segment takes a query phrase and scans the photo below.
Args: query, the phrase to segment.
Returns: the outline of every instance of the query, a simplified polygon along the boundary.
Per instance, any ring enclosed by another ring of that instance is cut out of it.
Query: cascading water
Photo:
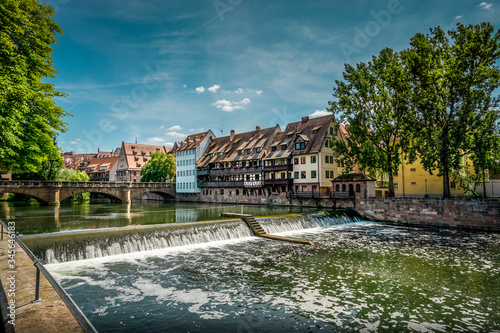
[[[334,225],[356,222],[361,221],[357,217],[341,216],[333,216],[326,214],[310,214],[312,215],[290,217],[270,218],[259,219],[260,224],[267,233],[272,234],[315,228],[322,228]]]
[[[148,228],[144,230],[140,228],[129,231],[123,228],[83,234],[77,238],[78,233],[68,233],[47,238],[43,241],[37,240],[38,236],[30,237],[24,240],[39,259],[48,264],[97,258],[136,252],[150,251],[165,248],[207,243],[235,239],[240,239],[253,236],[251,231],[243,221],[229,221],[220,223],[193,225],[184,227],[156,229]],[[337,217],[326,214],[311,214],[313,215],[258,219],[266,232],[270,234],[314,228],[322,228],[334,225],[355,222],[356,218],[346,217]]]

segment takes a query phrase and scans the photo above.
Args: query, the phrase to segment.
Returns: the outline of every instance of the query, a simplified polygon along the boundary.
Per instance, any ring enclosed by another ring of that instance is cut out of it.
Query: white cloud
[[[75,145],[79,143],[76,141],[71,141],[70,140],[69,144]]]
[[[463,17],[461,14],[460,16],[456,16],[455,19],[459,19]]]
[[[208,92],[209,91],[213,93],[217,92],[218,89],[220,89],[220,85],[213,85],[212,87],[208,88]]]
[[[79,139],[74,140],[78,142],[82,140]]]
[[[238,89],[234,91],[234,92],[238,94],[241,94],[245,91],[241,88],[238,88]]]
[[[250,103],[250,99],[249,98],[245,98],[239,102],[233,102],[225,100],[226,99],[216,101],[211,105],[213,105],[225,112],[231,112],[237,109],[245,109],[245,105],[249,104]]]
[[[179,138],[183,138],[187,137],[187,135],[182,133],[180,133],[176,131],[172,131],[164,133],[168,136]]]
[[[194,90],[199,94],[200,94],[204,92],[205,90],[206,89],[202,86],[198,87]]]
[[[494,4],[483,2],[481,3],[480,3],[478,7],[482,8],[483,9],[489,10],[493,5]]]
[[[157,137],[153,137],[151,138],[147,138],[148,142],[155,143],[163,142],[164,140],[164,139]]]
[[[183,88],[187,88],[187,85],[185,84],[184,83]]]
[[[163,129],[164,127],[164,125],[161,125],[159,128],[159,130]]]
[[[169,131],[177,131],[182,130],[182,127],[178,125],[174,125],[167,129]]]
[[[173,147],[174,143],[170,142],[165,142],[163,145],[167,147]]]
[[[259,95],[261,95],[263,91],[262,90],[258,90],[255,92]]]
[[[320,117],[325,116],[333,114],[332,113],[326,110],[314,110],[316,111],[308,116],[312,118]]]

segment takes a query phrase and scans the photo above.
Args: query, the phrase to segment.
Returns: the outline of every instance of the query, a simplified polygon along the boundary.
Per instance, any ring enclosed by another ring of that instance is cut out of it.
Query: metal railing
[[[39,296],[40,280],[40,272],[42,273],[66,305],[73,315],[84,332],[88,332],[97,333],[97,331],[92,324],[72,299],[44,266],[41,261],[36,258],[36,257],[16,235],[14,238],[15,242],[20,246],[32,261],[37,269],[36,276],[35,298],[31,303],[42,301]],[[11,234],[4,221],[0,220],[1,228],[1,240],[3,240],[4,228]],[[7,309],[1,309],[5,311]]]

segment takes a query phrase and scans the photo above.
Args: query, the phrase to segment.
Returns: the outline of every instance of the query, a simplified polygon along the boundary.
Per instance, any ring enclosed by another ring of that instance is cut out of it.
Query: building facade
[[[340,133],[338,133],[333,114],[323,117],[315,118],[303,117],[300,121],[288,124],[286,128],[280,135],[275,137],[267,154],[264,159],[264,177],[270,193],[279,194],[286,192],[307,192],[314,193],[318,196],[325,196],[329,194],[331,187],[331,181],[342,171],[333,159],[332,138],[341,139]]]
[[[118,165],[116,173],[118,182],[140,182],[141,178],[141,169],[151,158],[151,154],[159,151],[160,152],[167,154],[171,152],[172,148],[162,146],[128,143],[122,142],[122,144],[118,161]]]
[[[210,129],[209,131],[187,136],[185,140],[180,142],[177,142],[172,149],[175,153],[176,159],[176,193],[180,194],[195,193],[200,193],[201,189],[198,185],[198,177],[196,163],[200,158],[215,137],[216,137]]]
[[[116,172],[117,166],[118,164],[119,156],[112,156],[110,157],[104,157],[92,159],[90,163],[86,168],[85,171],[89,177],[91,181],[117,181]]]
[[[281,133],[281,128],[277,126],[263,129],[257,126],[255,131],[237,134],[232,130],[228,136],[213,139],[211,143],[196,164],[198,175],[199,186],[201,190],[201,198],[205,201],[221,201],[234,202],[243,201],[242,196],[264,197],[264,187],[262,159],[274,135]]]

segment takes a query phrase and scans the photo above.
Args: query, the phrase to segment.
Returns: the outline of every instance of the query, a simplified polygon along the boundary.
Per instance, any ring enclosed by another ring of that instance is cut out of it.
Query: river
[[[83,260],[57,263],[46,265],[100,332],[411,332],[500,332],[500,235],[495,233],[469,232],[451,229],[415,228],[362,221],[340,220],[327,214],[305,212],[303,216],[265,217],[257,219],[269,233],[312,240],[316,247],[274,241],[255,237],[243,230],[234,239],[221,239],[219,230],[210,230],[211,241],[200,244],[190,244]],[[63,214],[59,211],[59,222],[48,223],[48,216],[42,217],[43,233],[86,228],[89,223],[92,228],[138,224],[124,215],[141,212],[142,206],[128,208],[118,205],[114,207],[86,208],[90,215],[77,214],[74,208]],[[9,214],[22,224],[26,215],[30,233],[35,233],[36,216],[44,216],[45,207],[11,210]],[[165,214],[160,204],[145,209],[144,216]],[[106,216],[106,222],[97,222],[88,216]],[[180,204],[181,210],[197,209],[195,205],[189,207]],[[232,207],[237,213],[242,207]]]

